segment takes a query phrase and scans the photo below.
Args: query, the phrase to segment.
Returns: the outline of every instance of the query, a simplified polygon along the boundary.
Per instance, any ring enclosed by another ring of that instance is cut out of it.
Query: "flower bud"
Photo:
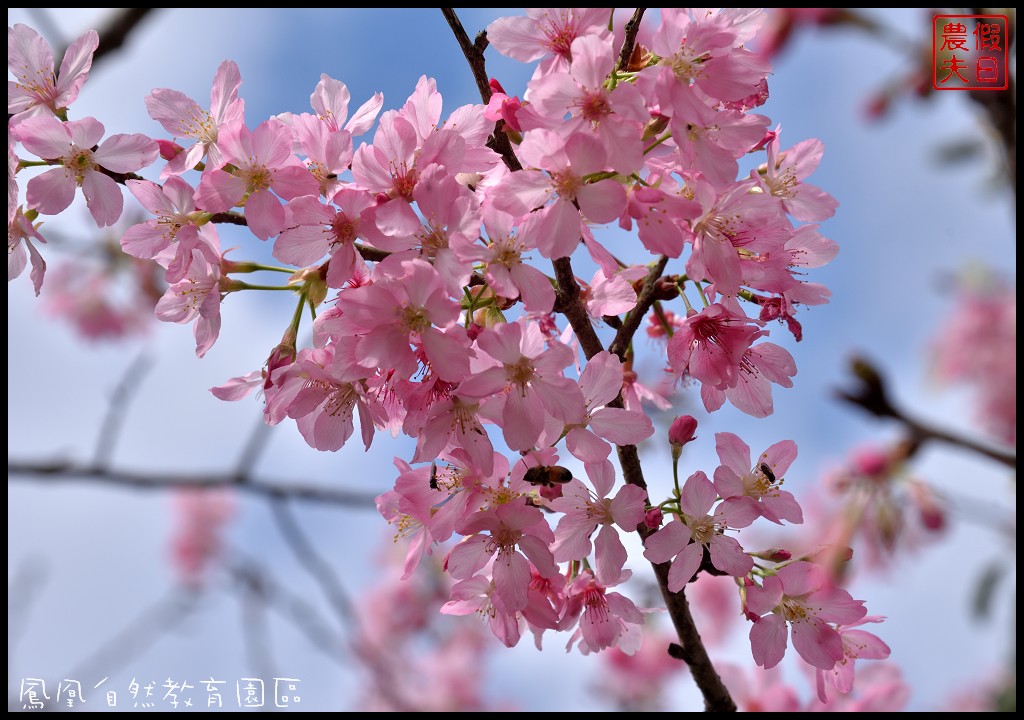
[[[652,530],[658,529],[661,525],[663,521],[663,511],[658,507],[651,507],[645,514],[643,522],[646,527]]]
[[[161,139],[156,140],[158,145],[160,157],[165,160],[171,160],[184,151],[184,147],[172,141]]]
[[[695,434],[697,427],[697,420],[693,417],[689,415],[684,415],[676,418],[672,423],[668,432],[669,441],[671,446],[673,460],[678,460],[684,445],[695,439]]]
[[[767,548],[769,549],[750,553],[754,557],[773,562],[783,562],[792,558],[792,554],[790,551],[780,548]]]

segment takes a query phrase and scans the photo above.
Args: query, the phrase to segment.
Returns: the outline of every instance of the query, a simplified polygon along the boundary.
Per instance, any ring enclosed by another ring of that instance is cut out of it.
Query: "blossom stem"
[[[660,302],[655,302],[653,306],[653,310],[662,328],[665,332],[668,338],[672,337],[674,333],[674,329],[668,319]]]
[[[643,154],[646,155],[656,147],[672,138],[672,132],[667,132],[656,140],[650,145],[644,149]]]
[[[234,281],[232,287],[232,291],[239,290],[258,290],[281,291],[283,290],[292,291],[296,289],[292,286],[276,286],[253,284],[246,283],[242,281]]]

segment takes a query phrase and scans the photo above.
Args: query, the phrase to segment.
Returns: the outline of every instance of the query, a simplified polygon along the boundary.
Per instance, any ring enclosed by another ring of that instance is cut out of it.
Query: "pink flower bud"
[[[160,157],[165,160],[170,160],[185,150],[182,146],[172,141],[163,139],[157,139],[156,141],[158,145]]]
[[[678,459],[684,445],[695,439],[695,434],[697,427],[697,420],[693,417],[688,415],[684,415],[676,418],[672,423],[669,429],[668,435],[670,444],[672,449],[672,456],[674,460]]]
[[[773,562],[783,562],[792,558],[792,554],[790,551],[780,548],[770,548],[758,552],[750,553],[752,556]]]
[[[657,507],[654,507],[646,511],[643,522],[645,526],[651,530],[655,530],[659,528],[663,521],[663,513],[661,509]]]

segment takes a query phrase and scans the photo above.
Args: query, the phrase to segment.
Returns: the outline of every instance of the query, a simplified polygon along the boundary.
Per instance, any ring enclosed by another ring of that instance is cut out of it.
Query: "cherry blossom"
[[[854,600],[847,591],[832,585],[823,569],[808,562],[798,561],[780,568],[776,574],[765,578],[762,586],[750,585],[746,588],[745,611],[753,621],[750,633],[751,646],[755,662],[762,667],[771,668],[780,662],[785,653],[790,626],[792,631],[794,648],[807,663],[817,668],[829,671],[844,657],[842,637],[830,623],[851,624],[860,620],[867,614],[862,602]]]
[[[99,43],[99,36],[95,30],[89,30],[74,40],[64,52],[59,72],[55,72],[53,54],[49,44],[31,28],[21,23],[8,28],[8,68],[17,80],[8,82],[8,112],[14,116],[8,123],[17,124],[27,118],[49,112],[66,120],[66,109],[74,102],[87,78],[92,65],[93,55]]]
[[[206,110],[193,100],[179,91],[163,88],[155,89],[144,100],[150,116],[164,127],[174,138],[192,138],[196,141],[189,149],[184,149],[171,158],[162,172],[162,177],[183,173],[195,167],[206,155],[208,168],[217,169],[230,161],[223,156],[219,139],[220,131],[227,124],[244,122],[244,100],[238,97],[238,91],[242,81],[239,69],[233,61],[225,60],[219,66],[214,77],[210,98],[210,109]]]
[[[131,173],[154,162],[158,154],[158,147],[154,141],[141,134],[117,134],[100,143],[105,127],[92,117],[63,123],[53,116],[29,117],[16,126],[17,136],[26,149],[42,158],[55,161],[59,166],[29,180],[27,187],[28,206],[44,214],[57,214],[70,207],[76,187],[81,187],[92,216],[99,227],[111,226],[120,218],[123,207],[123,198],[115,180],[104,172]]]
[[[668,576],[668,588],[677,593],[692,579],[699,569],[706,549],[715,568],[736,577],[746,576],[753,566],[753,559],[745,554],[736,539],[722,534],[725,529],[747,527],[756,517],[745,508],[720,504],[713,514],[708,514],[717,499],[717,494],[711,482],[702,471],[697,471],[686,480],[680,498],[680,515],[646,539],[644,556],[653,563],[672,562]]]

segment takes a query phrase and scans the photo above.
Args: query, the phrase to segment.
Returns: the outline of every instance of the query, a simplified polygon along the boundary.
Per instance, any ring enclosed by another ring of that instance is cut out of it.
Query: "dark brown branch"
[[[574,275],[570,259],[567,257],[552,261],[557,282],[556,297],[556,307],[565,315],[579,340],[588,360],[604,349],[602,344],[596,333],[580,296],[580,289]]]
[[[471,43],[468,36],[453,8],[441,8],[443,13],[457,40],[470,67],[482,99],[485,104],[490,100],[492,94],[485,66],[484,50],[488,43],[485,32],[479,33],[475,42]],[[497,123],[488,146],[500,154],[507,167],[512,171],[521,170],[522,166],[515,154],[508,137],[500,128],[501,123]]]
[[[489,101],[492,93],[485,67],[484,51],[488,43],[485,30],[478,35],[475,42],[471,41],[458,16],[453,8],[440,8],[464,54],[469,64],[480,95],[485,104]]]
[[[667,584],[668,564],[654,566],[656,577],[677,632],[693,676],[705,699],[706,709],[716,711],[735,711],[736,707],[710,660],[700,638],[683,593],[670,593]],[[557,284],[555,309],[566,316],[588,359],[605,349],[594,329],[581,297],[580,289],[573,272],[570,259],[566,257],[553,261]],[[445,16],[458,39],[479,87],[488,84],[482,50],[470,45],[466,34],[453,10],[443,9]],[[636,446],[618,446],[617,450],[625,481],[647,490]],[[654,301],[655,287],[668,259],[663,257],[656,272],[650,272],[642,292],[645,303]],[[509,145],[507,153],[500,150],[507,166],[514,171],[522,168]],[[639,324],[639,319],[631,333],[620,328],[617,337],[621,336],[627,345]],[[652,532],[642,525],[637,530],[645,538]],[[480,93],[485,103],[490,98],[489,87]],[[504,133],[496,132],[496,136],[508,141]],[[613,402],[621,406],[621,395]],[[633,15],[638,24],[640,15]],[[645,311],[635,313],[641,318]]]
[[[103,25],[97,28],[97,33],[99,37],[99,44],[93,55],[93,68],[107,56],[113,53],[124,45],[145,17],[151,13],[156,8],[119,8],[110,14]],[[59,68],[67,49],[67,45],[55,54],[55,66]]]
[[[620,51],[616,65],[616,70],[622,70],[626,68],[633,53],[642,18],[646,8],[636,8],[632,16],[625,26],[625,35],[623,44]]]
[[[658,298],[659,281],[668,261],[667,256],[661,256],[657,263],[652,266],[645,279],[635,307],[630,311],[609,347],[610,352],[617,355],[624,360],[626,352],[635,334],[647,313]]]
[[[668,571],[670,563],[656,565],[652,563],[659,586],[681,643],[683,655],[705,700],[705,708],[710,711],[736,711],[736,706],[707,654],[689,609],[684,592],[674,593],[668,589]],[[558,302],[573,328],[588,359],[604,349],[582,302],[569,257],[554,261],[558,290]],[[636,445],[616,447],[625,481],[648,491]],[[642,295],[650,295],[653,303],[654,289],[668,259],[664,257],[648,275]],[[644,541],[653,532],[642,524],[637,529]],[[620,329],[619,336],[632,338],[632,333],[624,333]],[[612,403],[621,406],[621,396]]]
[[[98,28],[99,44],[93,56],[93,65],[123,46],[144,18],[157,8],[120,8],[111,14],[104,25]]]
[[[938,441],[967,449],[1001,463],[1016,471],[1016,459],[1015,454],[993,448],[978,442],[935,427],[911,417],[891,402],[885,381],[879,372],[873,365],[863,358],[855,358],[851,364],[851,370],[858,383],[856,387],[850,390],[837,391],[837,396],[844,401],[861,408],[877,417],[893,419],[903,424],[909,433],[911,444],[915,449],[922,443],[928,441]]]
[[[9,480],[28,481],[54,485],[66,482],[89,482],[135,490],[167,490],[171,489],[231,487],[260,496],[291,499],[362,509],[374,509],[374,494],[301,484],[287,480],[271,481],[253,479],[239,485],[237,473],[211,474],[156,473],[134,472],[80,465],[70,462],[17,462],[9,459],[8,468]]]

